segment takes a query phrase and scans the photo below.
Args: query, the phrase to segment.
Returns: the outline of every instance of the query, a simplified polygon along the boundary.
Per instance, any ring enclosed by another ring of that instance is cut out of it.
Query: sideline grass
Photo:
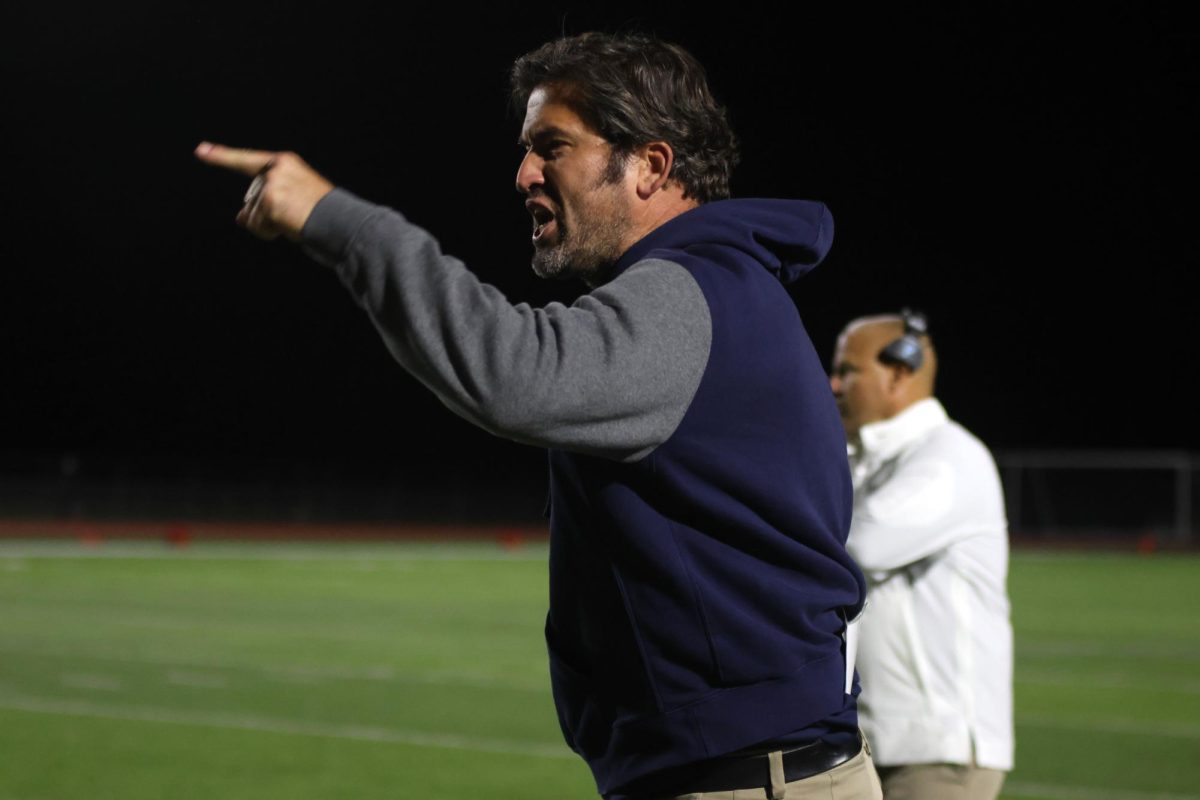
[[[158,545],[110,543],[91,549],[60,542],[0,542],[0,800],[199,798],[594,798],[588,770],[562,744],[550,699],[541,630],[546,600],[545,547],[532,545],[510,551],[491,544],[421,545],[205,544],[174,551]],[[1016,554],[1011,579],[1017,637],[1018,769],[1010,778],[1004,797],[1055,800],[1200,800],[1200,558]]]
[[[1017,553],[1009,573],[1016,639],[1017,766],[1004,796],[1106,800],[1177,800],[1200,797],[1200,559],[1193,555],[1138,556],[1134,555]],[[1064,787],[1082,787],[1083,793],[1070,794]]]

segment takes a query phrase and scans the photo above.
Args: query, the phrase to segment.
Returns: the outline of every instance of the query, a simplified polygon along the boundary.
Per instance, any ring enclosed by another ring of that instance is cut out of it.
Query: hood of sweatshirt
[[[627,250],[619,260],[612,275],[618,274],[655,249],[680,249],[685,251],[692,247],[708,245],[728,246],[744,252],[786,284],[793,282],[819,264],[830,248],[833,236],[833,219],[826,205],[815,201],[770,199],[733,199],[710,202],[692,209],[674,218],[652,231]]]

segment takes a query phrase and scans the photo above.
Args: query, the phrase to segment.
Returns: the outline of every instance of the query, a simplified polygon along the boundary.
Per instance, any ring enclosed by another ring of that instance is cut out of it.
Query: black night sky
[[[1194,184],[1200,39],[1177,20],[1135,11],[1089,19],[1018,12],[819,12],[818,7],[713,16],[685,6],[574,12],[529,5],[470,14],[456,4],[336,4],[303,13],[282,5],[238,9],[165,3],[136,9],[102,5],[68,15],[34,11],[9,23],[0,59],[5,93],[1,326],[5,359],[3,442],[10,468],[24,457],[70,453],[152,458],[323,458],[404,463],[451,480],[486,481],[492,473],[542,470],[542,454],[494,439],[455,417],[391,361],[366,319],[333,277],[286,243],[263,244],[233,224],[246,181],[194,162],[191,149],[202,139],[248,147],[295,150],[337,184],[405,212],[513,301],[570,300],[580,287],[542,284],[529,271],[529,221],[514,187],[519,121],[507,110],[506,73],[512,59],[562,31],[639,28],[683,44],[702,60],[743,144],[735,196],[802,196],[827,202],[838,225],[831,257],[792,293],[818,349],[827,359],[840,326],[853,316],[912,305],[926,310],[941,353],[940,395],[950,412],[995,448],[1200,448],[1185,377],[1194,372],[1191,275],[1197,267]]]

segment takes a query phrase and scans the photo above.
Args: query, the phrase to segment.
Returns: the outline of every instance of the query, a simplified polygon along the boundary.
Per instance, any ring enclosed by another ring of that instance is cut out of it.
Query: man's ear
[[[669,144],[663,141],[655,141],[643,145],[638,152],[638,175],[637,190],[640,198],[647,199],[656,192],[662,189],[669,179],[674,160],[673,151]]]

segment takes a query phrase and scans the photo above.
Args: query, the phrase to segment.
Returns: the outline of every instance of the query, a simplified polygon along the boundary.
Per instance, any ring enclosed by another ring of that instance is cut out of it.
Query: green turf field
[[[562,745],[550,700],[541,631],[546,600],[545,551],[536,545],[508,551],[492,545],[269,545],[197,544],[179,551],[156,545],[0,542],[0,800],[215,798],[423,798],[594,798],[586,767]],[[1010,776],[1004,797],[1076,800],[1200,800],[1200,558],[1016,554],[1011,579],[1017,640],[1018,769]]]

